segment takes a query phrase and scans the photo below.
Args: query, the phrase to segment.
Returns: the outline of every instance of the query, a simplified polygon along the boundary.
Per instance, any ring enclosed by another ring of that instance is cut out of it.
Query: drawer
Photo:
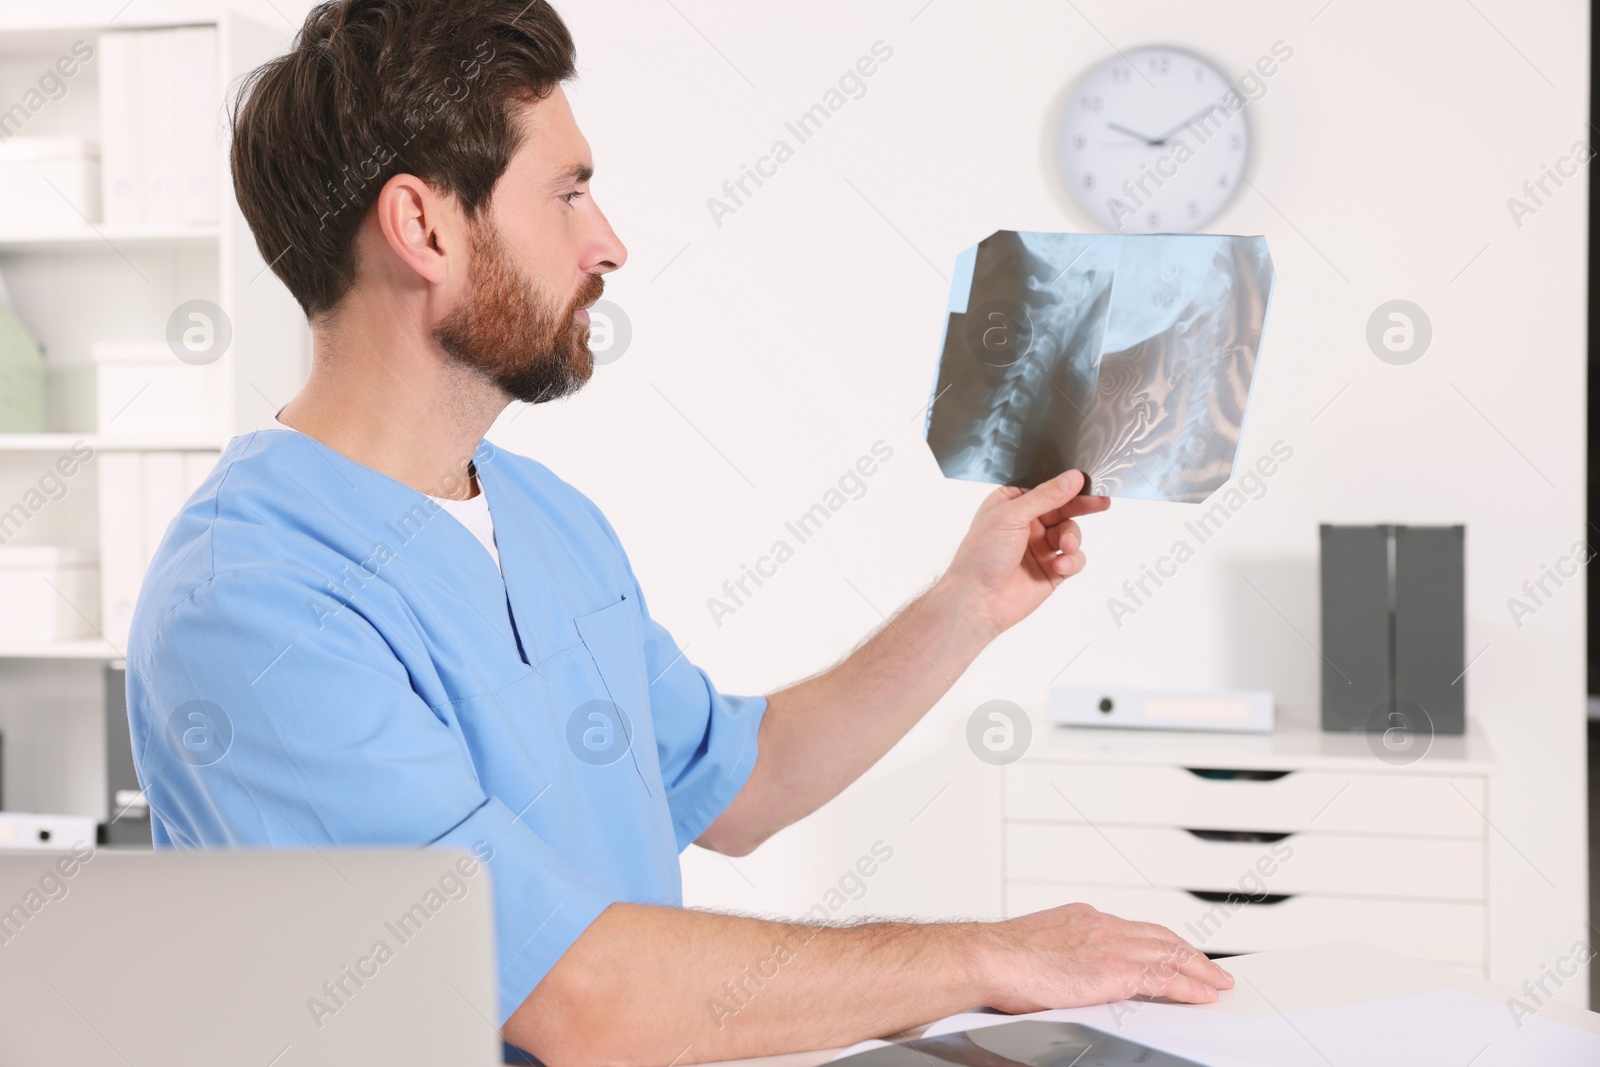
[[[1182,829],[1010,822],[1005,825],[1005,878],[1190,890],[1336,894],[1481,901],[1485,896],[1485,847],[1483,842],[1440,838],[1408,838],[1296,833],[1271,842],[1214,841]]]
[[[1006,818],[1246,830],[1346,832],[1484,838],[1485,779],[1474,776],[1446,777],[1401,772],[1347,773],[1316,770],[1278,772],[1207,770],[1204,775],[1176,766],[1020,762],[1005,769]]]
[[[1354,939],[1415,958],[1438,961],[1478,973],[1482,969],[1486,931],[1485,905],[1475,904],[1296,896],[1266,904],[1210,902],[1177,890],[1061,883],[1011,882],[1005,888],[1006,915],[1021,915],[1080,900],[1122,918],[1160,923],[1206,952],[1232,954],[1288,948]]]

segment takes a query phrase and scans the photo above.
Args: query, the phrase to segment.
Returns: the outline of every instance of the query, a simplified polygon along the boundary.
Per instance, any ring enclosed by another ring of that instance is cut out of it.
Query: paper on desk
[[[920,1036],[929,1037],[1024,1019],[1076,1022],[1170,1053],[1220,1067],[1411,1067],[1422,1064],[1449,1064],[1461,1067],[1593,1067],[1600,1062],[1600,1035],[1537,1017],[1523,1017],[1518,1025],[1505,1005],[1452,989],[1341,1006],[1267,1015],[1237,1014],[1206,1007],[1135,1001],[1014,1016],[981,1013],[965,1013],[932,1023]],[[883,1041],[866,1041],[842,1051],[838,1058],[886,1045]]]
[[[1094,494],[1201,502],[1231,477],[1275,272],[1265,238],[1190,234],[1122,236],[999,231],[962,254],[956,265],[939,367],[927,416],[926,439],[943,472],[951,478],[1033,487],[1071,467],[1085,471]]]

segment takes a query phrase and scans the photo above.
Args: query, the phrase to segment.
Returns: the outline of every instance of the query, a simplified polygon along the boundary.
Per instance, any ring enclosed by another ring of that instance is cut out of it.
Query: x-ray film
[[[942,1063],[962,1067],[1202,1067],[1197,1063],[1082,1024],[1024,1019],[876,1048],[834,1061],[841,1067],[941,1067]]]
[[[1093,494],[1200,503],[1232,476],[1275,272],[1264,237],[1197,235],[1086,235],[998,231],[958,257],[942,353],[927,418],[926,439],[947,477],[1031,488],[1070,468],[1085,471]]]

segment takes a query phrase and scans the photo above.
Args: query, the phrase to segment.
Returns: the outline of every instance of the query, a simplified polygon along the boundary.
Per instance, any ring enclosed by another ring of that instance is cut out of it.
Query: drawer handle
[[[1210,903],[1224,903],[1234,906],[1247,904],[1256,905],[1275,905],[1292,898],[1293,894],[1259,894],[1253,895],[1235,891],[1205,891],[1192,889],[1183,891],[1200,900]]]
[[[1276,781],[1293,772],[1286,770],[1282,771],[1247,769],[1207,768],[1188,767],[1183,768],[1195,776],[1210,780],[1267,782]]]
[[[1235,842],[1272,844],[1283,840],[1292,835],[1288,832],[1268,832],[1246,831],[1212,830],[1185,828],[1186,832],[1202,840],[1216,842]]]

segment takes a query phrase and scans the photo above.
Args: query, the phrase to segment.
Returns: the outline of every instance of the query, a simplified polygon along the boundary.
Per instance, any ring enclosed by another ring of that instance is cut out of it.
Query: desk
[[[1221,961],[1238,981],[1234,989],[1223,992],[1216,1004],[1184,1007],[1185,1011],[1241,1016],[1268,1016],[1455,989],[1503,1006],[1510,996],[1527,997],[1519,991],[1459,972],[1354,942],[1340,943],[1260,953]],[[1557,1002],[1546,1004],[1536,1018],[1569,1025],[1600,1037],[1600,1015]],[[812,1067],[834,1058],[843,1050],[837,1049],[727,1062],[727,1067]],[[1042,1013],[1037,1018],[1068,1018],[1108,1030],[1109,1009],[1104,1008]],[[1383,1058],[1383,1048],[1376,1048],[1359,1062],[1371,1067],[1397,1062]],[[1119,1033],[1137,1041],[1139,1014],[1125,1019]],[[1494,1059],[1491,1053],[1472,1065],[1479,1067],[1491,1062],[1516,1062]],[[1538,1067],[1558,1067],[1553,1063],[1541,1063]],[[1347,1067],[1335,1058],[1333,1067]],[[1313,1062],[1328,1062],[1318,1055]]]

